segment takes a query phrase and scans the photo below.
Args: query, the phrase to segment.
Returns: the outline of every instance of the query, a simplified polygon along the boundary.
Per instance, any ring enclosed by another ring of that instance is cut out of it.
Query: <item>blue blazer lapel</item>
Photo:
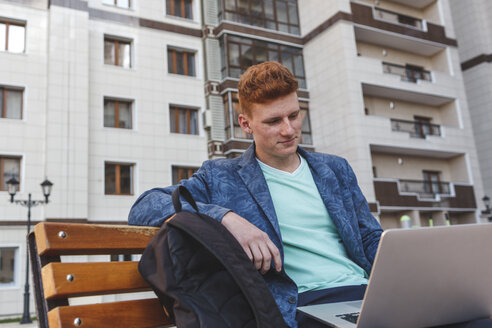
[[[346,242],[348,236],[354,236],[354,233],[349,216],[344,206],[343,198],[341,193],[339,181],[331,168],[327,164],[320,161],[314,156],[312,156],[306,151],[299,147],[298,151],[307,161],[311,170],[315,183],[319,191],[321,197],[327,209],[329,214],[337,228],[340,236]]]
[[[272,199],[265,179],[257,161],[255,155],[255,149],[254,144],[247,149],[243,156],[238,173],[249,191],[271,224],[276,234],[279,244],[281,243],[280,231]],[[274,236],[268,236],[271,238]]]

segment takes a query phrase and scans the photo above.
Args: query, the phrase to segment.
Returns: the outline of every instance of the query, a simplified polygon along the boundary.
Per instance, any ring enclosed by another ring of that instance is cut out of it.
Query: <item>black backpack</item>
[[[172,199],[176,214],[165,222],[158,233],[153,238],[142,255],[138,268],[143,278],[150,284],[170,318],[174,321],[178,328],[199,327],[222,328],[220,327],[245,328],[287,327],[275,301],[261,274],[257,271],[237,241],[222,224],[210,217],[199,213],[194,199],[185,187],[179,186],[173,192]],[[182,210],[180,195],[195,209],[196,213]]]

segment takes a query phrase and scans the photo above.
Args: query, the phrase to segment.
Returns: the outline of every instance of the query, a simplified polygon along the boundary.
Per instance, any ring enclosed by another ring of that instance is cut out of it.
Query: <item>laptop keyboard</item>
[[[356,312],[352,313],[349,313],[337,315],[335,316],[338,317],[342,319],[350,322],[356,324],[359,316],[360,312]]]

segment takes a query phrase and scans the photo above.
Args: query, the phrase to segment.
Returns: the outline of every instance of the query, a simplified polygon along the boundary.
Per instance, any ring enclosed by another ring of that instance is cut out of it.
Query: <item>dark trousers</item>
[[[352,301],[364,299],[363,298],[367,285],[361,285],[357,286],[353,286],[339,287],[315,291],[310,291],[298,294],[298,306],[321,304],[339,302]],[[460,323],[442,326],[438,328],[492,328],[492,319],[488,318],[483,318],[485,319],[476,320],[464,323]],[[296,319],[300,328],[326,328],[327,326],[320,322],[306,316],[299,312],[297,312]]]

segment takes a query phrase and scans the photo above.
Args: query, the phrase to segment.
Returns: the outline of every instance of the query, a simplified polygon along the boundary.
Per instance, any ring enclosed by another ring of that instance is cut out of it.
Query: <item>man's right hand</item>
[[[266,233],[262,231],[242,217],[231,211],[223,216],[222,223],[227,229],[236,239],[240,244],[247,255],[254,264],[254,265],[263,275],[270,269],[272,258],[277,271],[280,272],[282,264],[279,250],[271,240]]]

